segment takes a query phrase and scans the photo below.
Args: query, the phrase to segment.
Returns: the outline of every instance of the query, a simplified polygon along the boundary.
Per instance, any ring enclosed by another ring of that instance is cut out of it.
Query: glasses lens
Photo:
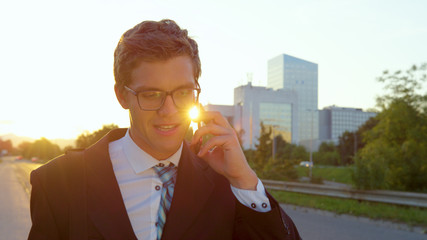
[[[190,88],[185,88],[181,89],[177,89],[177,90],[173,92],[173,98],[177,108],[189,108],[196,102],[197,96],[198,93],[196,89]]]
[[[162,105],[163,99],[165,96],[165,92],[159,91],[141,91],[138,96],[139,100],[139,104],[140,104],[142,109],[149,110],[157,109]]]

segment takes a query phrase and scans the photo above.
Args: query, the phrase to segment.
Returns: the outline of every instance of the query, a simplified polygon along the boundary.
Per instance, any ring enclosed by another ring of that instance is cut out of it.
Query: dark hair
[[[157,61],[164,61],[177,56],[188,56],[192,59],[195,81],[198,86],[198,79],[201,74],[201,65],[198,52],[198,46],[195,40],[189,37],[186,29],[181,29],[174,20],[165,19],[158,22],[154,21],[144,21],[138,24],[124,33],[119,41],[114,53],[114,73],[116,85],[121,89],[125,85],[129,83],[132,71],[142,61],[152,62]]]

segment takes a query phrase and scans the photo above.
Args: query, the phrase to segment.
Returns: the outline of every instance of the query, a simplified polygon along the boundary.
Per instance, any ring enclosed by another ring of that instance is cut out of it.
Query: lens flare
[[[198,129],[198,123],[192,121],[190,124],[191,129],[192,127],[193,134],[194,136],[194,134]]]
[[[197,106],[195,106],[189,111],[189,115],[192,121],[193,120],[197,120],[197,119],[199,116],[199,110]]]
[[[190,127],[191,127],[193,131],[193,135],[194,134],[196,130],[197,132],[198,126],[197,120],[199,116],[199,108],[196,106],[195,106],[189,110],[189,116],[191,120]]]

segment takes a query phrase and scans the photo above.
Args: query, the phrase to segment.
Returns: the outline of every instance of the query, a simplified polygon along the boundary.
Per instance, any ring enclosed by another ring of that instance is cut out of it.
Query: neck
[[[153,147],[148,144],[141,138],[135,137],[133,132],[131,127],[129,130],[129,134],[133,142],[142,150],[154,158],[159,161],[165,160],[169,158],[176,153],[179,149],[181,145],[179,146],[178,147],[178,148],[171,151],[156,151]]]

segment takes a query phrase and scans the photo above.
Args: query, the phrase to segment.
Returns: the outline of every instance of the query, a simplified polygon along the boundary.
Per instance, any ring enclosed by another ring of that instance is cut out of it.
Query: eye
[[[176,92],[177,97],[186,97],[192,94],[192,89],[181,89]]]
[[[161,91],[145,91],[140,93],[142,98],[150,100],[150,99],[154,100],[155,99],[161,98],[163,94],[162,93]]]

